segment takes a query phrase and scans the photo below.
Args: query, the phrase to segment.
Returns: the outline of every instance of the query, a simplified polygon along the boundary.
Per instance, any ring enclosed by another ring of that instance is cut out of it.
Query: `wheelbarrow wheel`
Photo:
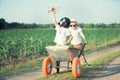
[[[46,57],[43,61],[42,68],[43,75],[47,75],[46,76],[51,74],[52,70],[52,61],[50,57]]]
[[[73,77],[78,78],[76,77],[80,77],[80,62],[79,58],[75,58],[73,59],[72,68],[72,73]]]

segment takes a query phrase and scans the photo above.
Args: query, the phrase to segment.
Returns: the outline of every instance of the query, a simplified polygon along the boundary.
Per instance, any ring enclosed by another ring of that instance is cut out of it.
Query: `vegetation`
[[[0,67],[0,77],[6,76],[6,75],[10,75],[10,74],[19,74],[19,73],[22,73],[27,71],[33,71],[34,70],[40,69],[42,65],[41,64],[42,64],[42,61],[43,61],[44,57],[36,58],[37,59],[30,60],[24,63],[21,62],[19,64],[16,65],[8,65],[3,67]],[[0,79],[1,79],[1,78]]]
[[[90,72],[88,71],[93,71],[95,69],[99,69],[104,67],[105,63],[107,63],[113,59],[118,56],[120,56],[120,51],[118,51],[108,54],[106,54],[90,62],[89,61],[89,66],[83,67],[82,68],[81,74],[82,72],[82,74],[80,78],[76,78],[72,77],[72,75],[71,70],[64,71],[59,73],[60,74],[56,74],[56,73],[49,76],[44,77],[38,80],[55,80],[53,79],[60,80],[84,80],[84,77],[82,77],[89,74],[86,74]]]
[[[47,29],[47,28],[45,29],[33,29],[35,30],[31,29],[27,30],[23,29],[15,30],[17,29],[11,30],[4,30],[0,31],[0,58],[1,66],[4,66],[10,64],[16,64],[18,62],[26,62],[27,57],[29,59],[27,60],[32,59],[38,57],[39,57],[43,54],[46,54],[44,47],[48,45],[52,45],[54,44],[53,41],[55,33],[56,32],[52,29]]]
[[[41,24],[31,23],[33,24],[24,23],[12,22],[10,23],[6,22],[4,18],[1,18],[0,21],[0,30],[5,29],[28,29],[41,28],[47,28],[54,27],[54,25],[52,24]]]
[[[1,18],[0,21],[0,30],[3,29],[29,29],[33,28],[31,29],[38,28],[52,28],[55,26],[52,24],[41,24],[31,23],[33,24],[24,23],[12,22],[10,23],[6,22],[4,18]],[[82,23],[78,24],[82,27],[87,28],[120,28],[120,23],[113,23],[109,24],[99,23],[95,24],[91,23]]]
[[[24,62],[28,61],[25,59],[31,59],[39,57],[44,54],[45,55],[46,55],[45,46],[52,45],[54,45],[54,42],[53,42],[55,34],[55,30],[52,28],[37,28],[35,29],[19,29],[1,30],[0,33],[0,63],[1,61],[0,65],[3,66],[10,64],[16,64],[18,62]],[[113,45],[113,42],[120,43],[120,28],[92,28],[90,29],[83,29],[83,31],[85,34],[88,41],[88,44],[86,48],[86,51],[103,46],[110,45],[112,43]]]
[[[45,49],[46,46],[51,45],[55,45],[55,43],[53,41],[55,36],[55,32],[53,24],[34,24],[36,23],[31,24],[27,24],[15,22],[9,23],[6,22],[4,18],[0,19],[0,70],[2,69],[6,71],[2,71],[4,72],[9,71],[8,69],[6,69],[6,66],[14,66],[12,67],[14,68],[10,69],[12,72],[15,68],[16,69],[18,63],[22,64],[23,66],[26,62],[27,63],[43,56],[47,55],[47,53]],[[83,24],[83,23],[79,25],[82,27],[83,27],[83,31],[88,41],[88,44],[85,49],[86,53],[88,51],[94,50],[92,49],[100,48],[107,45],[116,44],[120,43],[120,24],[108,24],[110,25],[101,24]],[[111,27],[116,27],[114,28],[109,28],[108,29],[109,25]],[[104,25],[104,27],[105,28],[100,28],[103,26]],[[0,72],[1,74],[3,73],[1,72]],[[106,29],[105,27],[107,27]],[[95,28],[92,28],[93,27]]]

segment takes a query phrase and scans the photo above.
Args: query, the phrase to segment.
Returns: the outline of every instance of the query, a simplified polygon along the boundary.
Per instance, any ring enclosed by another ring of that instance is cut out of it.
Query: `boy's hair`
[[[64,18],[61,18],[59,23],[58,23],[60,26],[64,26],[66,28],[68,28],[70,24],[70,19],[66,17],[62,17]],[[62,22],[62,24],[60,25],[60,22]]]

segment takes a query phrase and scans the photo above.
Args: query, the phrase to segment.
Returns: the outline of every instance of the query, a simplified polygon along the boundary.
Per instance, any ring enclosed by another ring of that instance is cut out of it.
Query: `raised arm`
[[[52,18],[53,22],[55,25],[56,28],[58,25],[55,15],[56,13],[56,8],[54,7],[52,7],[48,9],[48,13],[52,13]]]
[[[53,22],[55,25],[55,27],[59,25],[58,24],[55,16],[55,11],[52,11],[52,16]]]

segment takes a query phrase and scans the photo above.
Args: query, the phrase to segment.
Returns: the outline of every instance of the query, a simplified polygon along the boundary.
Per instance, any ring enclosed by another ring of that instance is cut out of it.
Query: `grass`
[[[112,46],[120,44],[120,38],[115,38],[117,39],[113,39],[111,40],[106,42],[106,44],[95,44],[89,45],[91,44],[86,45],[84,52],[85,50],[85,54],[89,54],[95,51],[97,51],[110,47],[108,46]]]
[[[88,69],[91,68],[101,67],[100,65],[102,64],[102,66],[105,64],[107,64],[112,60],[117,57],[120,56],[120,51],[118,51],[108,54],[103,55],[97,59],[94,60],[88,63],[91,65],[86,67],[82,70],[85,71]]]
[[[43,61],[44,57],[42,57],[28,61],[25,63],[20,63],[16,65],[9,65],[4,67],[0,67],[0,77],[6,76],[9,75],[22,73],[27,71],[31,71],[37,69],[37,68],[41,68],[42,64],[41,66],[42,63],[41,62]]]
[[[95,69],[101,67],[103,67],[103,65],[108,63],[109,62],[113,59],[117,57],[118,56],[120,56],[120,51],[118,51],[105,55],[102,56],[97,59],[94,60],[88,63],[91,65],[84,67],[83,67],[81,72],[82,74],[80,78],[73,78],[72,75],[71,70],[64,71],[59,74],[56,74],[56,73],[42,78],[38,80],[82,80],[84,75],[87,75],[87,71],[92,70],[90,69]]]

